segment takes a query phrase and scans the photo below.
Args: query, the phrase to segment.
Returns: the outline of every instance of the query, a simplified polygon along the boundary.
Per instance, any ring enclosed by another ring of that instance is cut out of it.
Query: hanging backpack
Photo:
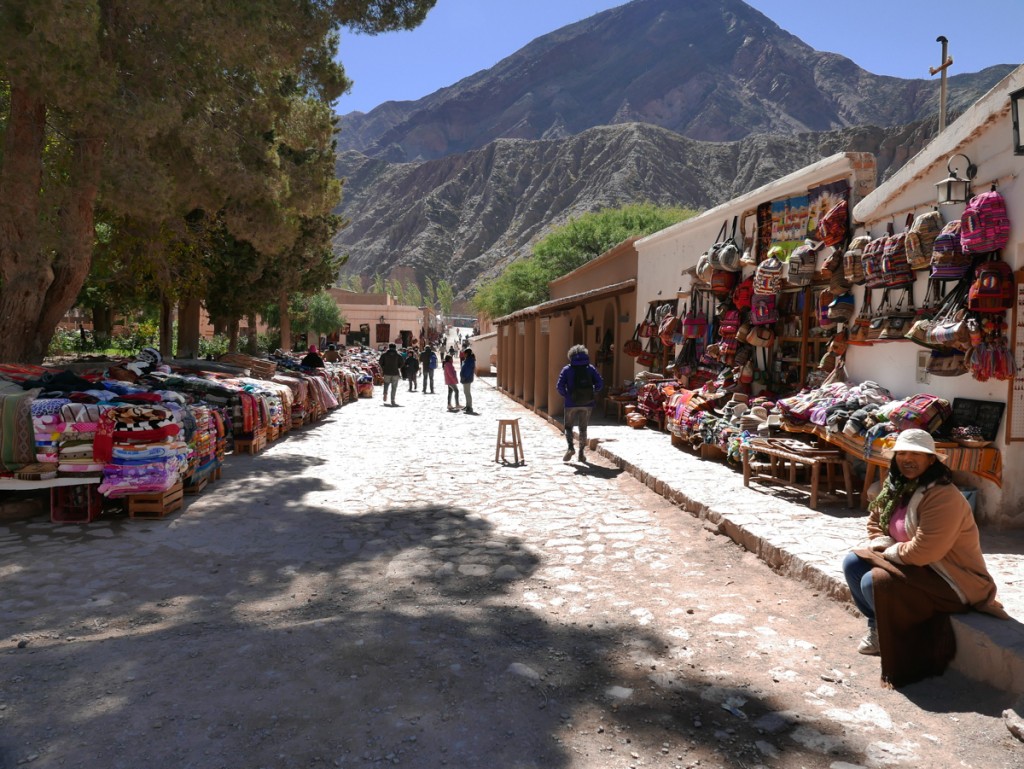
[[[847,199],[843,199],[832,207],[827,213],[822,216],[817,225],[816,232],[818,239],[826,246],[838,246],[846,237],[849,215]]]
[[[975,278],[969,289],[967,306],[969,311],[984,313],[1003,313],[1013,306],[1015,287],[1014,275],[1011,266],[998,258],[980,263],[975,271]]]
[[[781,289],[782,283],[783,263],[779,257],[784,253],[781,247],[775,246],[770,249],[766,258],[758,264],[754,274],[753,291],[755,295],[777,295]]]
[[[828,320],[832,323],[842,323],[849,324],[853,318],[855,313],[855,300],[852,294],[847,293],[841,295],[835,296],[831,302],[827,305],[827,314]]]
[[[816,305],[817,325],[822,328],[829,328],[834,326],[836,322],[830,319],[828,311],[829,306],[836,296],[827,288],[823,288],[815,297]]]
[[[772,325],[778,321],[777,294],[761,294],[755,293],[753,297],[750,312],[750,323],[755,326]]]
[[[698,307],[697,295],[695,294],[693,305],[685,315],[682,321],[682,333],[685,339],[699,339],[704,337],[707,327],[707,318],[702,308]]]
[[[808,241],[797,247],[791,254],[788,260],[787,280],[790,285],[801,287],[810,285],[814,276],[816,265],[817,253],[815,249]]]
[[[893,234],[886,240],[881,261],[884,286],[889,287],[898,287],[912,284],[915,279],[906,255],[906,232]]]
[[[711,292],[716,296],[720,298],[728,297],[736,286],[740,274],[724,270],[714,269],[712,275],[710,285]]]
[[[662,318],[659,324],[658,333],[659,338],[665,346],[671,346],[675,343],[674,338],[680,329],[681,323],[680,319],[672,312],[668,312]]]
[[[967,274],[971,264],[971,257],[963,252],[961,244],[961,220],[953,220],[945,225],[939,235],[934,242],[931,265],[931,277],[936,280],[946,281],[959,280]]]
[[[960,237],[962,250],[967,254],[974,254],[995,251],[1003,248],[1008,244],[1010,227],[1005,200],[999,192],[994,189],[975,196],[968,203],[961,217],[961,228]]]
[[[753,292],[753,276],[750,276],[737,285],[732,294],[732,301],[735,307],[741,311],[749,309]]]
[[[704,252],[698,259],[695,269],[695,279],[699,282],[705,284],[709,284],[711,280],[713,272],[710,262],[708,252]]]
[[[870,236],[862,235],[854,238],[845,252],[843,258],[843,272],[846,280],[855,285],[861,285],[865,282],[865,278],[863,270],[862,258],[864,249],[871,241]]]
[[[861,260],[864,277],[864,285],[870,288],[880,288],[885,286],[885,278],[882,268],[882,259],[888,236],[884,235],[872,240],[864,247]]]
[[[719,319],[719,333],[724,338],[730,338],[735,337],[741,324],[740,315],[739,311],[733,308],[724,311]]]
[[[914,220],[906,235],[906,250],[907,260],[913,270],[921,270],[928,269],[931,265],[931,259],[934,242],[944,226],[941,217],[937,211],[931,211],[920,215]]]
[[[736,240],[738,216],[734,216],[732,227],[732,233],[727,239],[725,236],[727,223],[723,222],[717,241],[707,252],[712,269],[738,273],[742,268],[740,261],[743,253]]]

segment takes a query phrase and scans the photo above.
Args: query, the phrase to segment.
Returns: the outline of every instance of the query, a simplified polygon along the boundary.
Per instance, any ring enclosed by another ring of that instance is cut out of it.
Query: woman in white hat
[[[978,529],[968,502],[952,481],[952,475],[929,432],[909,428],[898,435],[888,473],[879,496],[869,505],[868,543],[847,555],[842,566],[856,606],[868,619],[868,632],[858,646],[861,653],[882,656],[882,682],[896,688],[942,672],[955,654],[955,641],[949,615],[974,608],[1005,618],[1006,613],[995,599],[996,587],[982,556]]]

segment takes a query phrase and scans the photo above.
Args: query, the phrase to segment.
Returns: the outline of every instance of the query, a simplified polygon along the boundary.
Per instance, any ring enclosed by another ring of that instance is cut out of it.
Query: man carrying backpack
[[[587,429],[591,412],[595,404],[596,395],[603,387],[603,380],[599,372],[590,362],[588,351],[584,345],[574,345],[568,351],[569,365],[562,368],[555,388],[565,399],[564,419],[565,433],[568,448],[562,460],[566,462],[571,461],[574,451],[573,426],[578,423],[580,436],[579,461],[585,462],[585,450],[587,439]]]
[[[419,358],[423,375],[422,389],[424,394],[427,394],[427,386],[429,380],[430,389],[430,393],[434,394],[434,371],[437,367],[437,357],[432,346],[428,345],[422,351]]]

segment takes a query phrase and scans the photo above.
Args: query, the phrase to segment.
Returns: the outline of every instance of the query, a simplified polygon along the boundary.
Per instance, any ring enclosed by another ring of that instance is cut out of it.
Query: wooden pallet
[[[266,446],[267,440],[267,436],[266,432],[256,432],[251,439],[236,439],[234,451],[237,454],[243,453],[256,454],[263,450]]]
[[[185,493],[192,495],[198,495],[205,489],[210,480],[210,474],[198,482],[184,487]]]
[[[267,427],[267,442],[272,442],[278,440],[280,436],[280,432],[279,428],[275,427]]]
[[[159,519],[183,507],[183,485],[180,481],[168,490],[157,494],[139,494],[127,496],[129,517],[133,519],[137,518],[146,519]]]

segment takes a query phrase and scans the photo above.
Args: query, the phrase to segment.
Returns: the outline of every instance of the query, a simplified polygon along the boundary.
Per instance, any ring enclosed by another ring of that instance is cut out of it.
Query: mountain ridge
[[[497,138],[541,138],[557,124],[568,135],[598,125],[637,121],[651,123],[699,140],[727,141],[758,133],[833,130],[854,125],[903,125],[938,109],[935,81],[874,75],[839,54],[814,50],[742,0],[636,0],[543,35],[494,65],[415,101],[386,102],[369,112],[340,115],[339,148],[398,161],[433,158],[477,148]],[[950,110],[962,109],[978,97],[978,78],[991,85],[1010,69],[1007,64],[949,78]]]
[[[513,260],[530,255],[532,244],[554,227],[585,212],[639,202],[703,209],[717,205],[839,151],[863,151],[876,155],[880,180],[900,167],[937,133],[937,83],[873,75],[839,54],[816,51],[740,0],[636,0],[540,37],[494,66],[413,102],[388,102],[368,112],[340,117],[336,174],[346,182],[339,212],[351,222],[336,238],[335,250],[350,257],[343,271],[371,276],[411,267],[419,281],[448,279],[463,298]],[[1012,68],[1002,65],[949,78],[950,116],[974,103]]]

